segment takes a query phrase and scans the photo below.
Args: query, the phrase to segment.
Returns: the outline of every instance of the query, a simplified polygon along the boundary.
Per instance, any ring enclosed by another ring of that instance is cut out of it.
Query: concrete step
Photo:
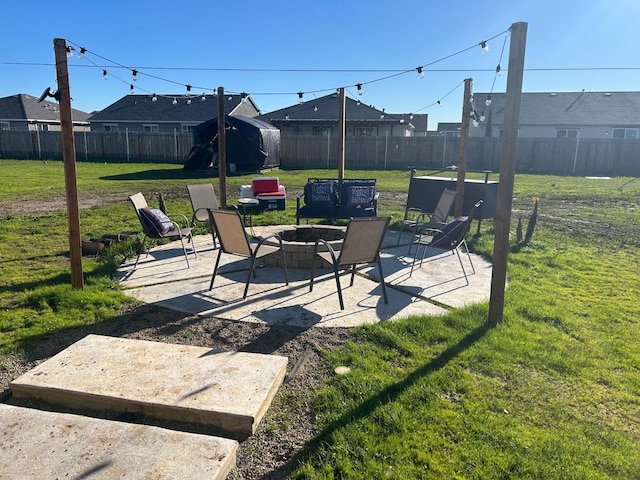
[[[118,413],[133,412],[156,418],[216,426],[226,431],[253,434],[285,377],[288,358],[279,356],[238,352],[226,352],[207,348],[94,335],[89,335],[9,383],[12,394],[15,399],[34,399],[75,409],[85,409]]]
[[[117,478],[142,479],[209,479],[223,480],[235,466],[238,443],[233,440],[198,434],[173,431],[151,426],[126,423],[0,404],[0,428],[2,440],[0,444],[0,479],[24,479],[89,478],[111,480]]]

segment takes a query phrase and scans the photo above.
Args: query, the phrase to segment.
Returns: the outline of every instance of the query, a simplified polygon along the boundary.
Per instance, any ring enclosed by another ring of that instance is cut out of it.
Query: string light
[[[416,70],[418,74],[419,79],[423,79],[424,77],[423,67],[422,66],[418,66],[416,69]]]
[[[490,106],[492,102],[492,94],[490,93],[485,101],[485,105],[488,106]]]
[[[66,54],[68,58],[71,58],[73,56],[73,52],[74,48],[71,46],[67,45],[66,48],[67,53]]]
[[[155,102],[157,102],[157,96],[154,92],[152,96],[152,101]]]
[[[137,79],[137,70],[133,69],[132,70],[132,81],[134,81],[134,83]]]
[[[479,45],[481,46],[483,53],[488,53],[489,49],[489,47],[486,40],[482,40]]]
[[[83,47],[81,47],[80,50],[78,57],[79,59],[83,58],[86,52],[86,49]]]
[[[241,95],[241,101],[242,103],[246,103],[247,102],[247,98],[248,94],[246,92],[242,92]]]
[[[498,64],[495,71],[496,72],[496,76],[500,76],[501,72],[501,68],[500,64]]]
[[[172,103],[174,105],[176,105],[178,103],[176,98],[174,96]]]
[[[206,101],[206,95],[203,91],[201,99],[202,101]]]
[[[303,96],[303,92],[301,91],[298,92],[299,102],[300,104],[304,103]]]
[[[361,96],[363,93],[362,89],[362,85],[363,84],[360,83],[356,84],[358,96],[359,95]]]
[[[102,77],[104,81],[105,79],[106,81],[108,73],[106,69],[103,69]]]
[[[130,84],[130,94],[133,94],[134,92],[134,85],[132,84]]]

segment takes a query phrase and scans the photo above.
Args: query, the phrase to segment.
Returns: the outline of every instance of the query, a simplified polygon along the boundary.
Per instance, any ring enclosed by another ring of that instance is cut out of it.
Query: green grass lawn
[[[536,196],[540,200],[538,224],[530,245],[513,247],[509,257],[504,322],[494,328],[487,327],[488,305],[482,304],[456,310],[440,317],[417,317],[355,329],[356,338],[344,348],[326,354],[329,367],[350,366],[348,375],[334,376],[321,390],[304,392],[290,402],[309,402],[315,409],[319,434],[299,457],[298,478],[490,479],[521,478],[550,479],[640,479],[640,237],[640,178],[589,179],[573,177],[519,175],[515,176],[513,232],[519,216],[526,222]],[[125,296],[110,277],[119,260],[133,249],[117,248],[101,260],[84,261],[86,288],[77,292],[70,288],[66,216],[64,206],[38,213],[9,208],[20,203],[46,204],[64,198],[64,176],[61,162],[0,161],[0,203],[3,227],[0,231],[0,355],[20,351],[52,332],[114,317],[133,300]],[[77,168],[80,199],[105,197],[110,202],[80,211],[83,239],[140,228],[126,196],[141,190],[152,204],[162,192],[171,211],[190,213],[185,183],[212,181],[218,192],[217,180],[191,176],[177,165],[79,163]],[[410,172],[348,172],[347,177],[376,177],[381,193],[379,215],[392,215],[395,226],[401,217]],[[308,177],[336,176],[334,171],[277,171],[288,192],[300,191]],[[493,251],[492,224],[486,221],[479,236],[469,239],[473,250],[491,257]],[[295,201],[290,192],[286,211],[259,215],[255,220],[260,223],[294,223]],[[236,195],[238,186],[250,182],[252,175],[229,178],[229,191]]]

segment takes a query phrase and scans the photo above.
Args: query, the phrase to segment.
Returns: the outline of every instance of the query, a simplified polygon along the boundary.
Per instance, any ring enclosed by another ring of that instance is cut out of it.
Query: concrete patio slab
[[[70,408],[141,413],[151,417],[216,426],[224,430],[252,434],[263,417],[284,378],[288,361],[286,357],[242,352],[226,352],[207,348],[93,335],[89,335],[9,383],[12,394],[16,399],[36,399]]]
[[[140,479],[147,478],[172,480],[177,479],[223,480],[235,466],[238,445],[237,441],[211,436],[174,431],[151,426],[126,423],[0,404],[0,430],[2,434],[2,446],[0,450],[0,479],[44,479],[82,478],[103,479],[127,478]]]
[[[462,259],[468,274],[469,286],[465,281],[457,256],[448,252],[437,255],[430,253],[420,269],[418,263],[411,274],[412,256],[407,256],[408,244],[397,245],[397,232],[390,231],[386,235],[381,254],[389,302],[384,304],[376,265],[360,267],[353,286],[349,286],[349,275],[341,276],[341,283],[345,300],[345,310],[340,311],[333,272],[329,268],[317,270],[313,291],[309,292],[309,269],[289,269],[290,284],[285,286],[282,268],[268,267],[258,269],[256,278],[251,281],[247,298],[243,300],[242,295],[248,272],[249,261],[236,256],[223,254],[213,290],[208,291],[211,275],[217,254],[210,236],[197,236],[198,259],[190,258],[191,269],[186,267],[179,243],[168,244],[153,250],[148,258],[143,257],[134,271],[132,262],[124,263],[118,273],[121,283],[128,293],[146,303],[153,304],[189,314],[260,323],[309,327],[349,327],[397,319],[413,315],[440,315],[450,309],[490,300],[491,263],[479,255],[471,255],[475,271],[474,275],[466,253],[462,252]],[[255,227],[256,235],[264,235],[283,226],[273,227]],[[410,237],[405,234],[403,240]]]

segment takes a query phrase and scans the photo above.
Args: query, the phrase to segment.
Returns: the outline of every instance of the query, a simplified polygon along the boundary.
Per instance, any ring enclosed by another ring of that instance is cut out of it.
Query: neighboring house
[[[266,121],[279,128],[283,134],[308,135],[338,135],[339,107],[339,97],[337,93],[314,99],[308,99],[301,103],[262,115],[258,118]],[[395,114],[390,114],[347,97],[345,101],[345,127],[347,136],[400,136],[404,137],[426,134],[427,122],[427,115]]]
[[[217,117],[218,107],[217,95],[194,95],[187,99],[184,95],[151,95],[129,94],[88,118],[92,131],[100,132],[104,131],[157,132],[192,132],[195,126]],[[259,114],[259,110],[249,95],[229,95],[224,97],[224,105],[225,115],[243,115],[247,117],[254,117]]]
[[[519,120],[519,137],[554,138],[592,138],[640,139],[640,92],[583,92],[574,92],[522,93]],[[484,120],[476,126],[470,125],[470,136],[477,137],[483,136],[492,137],[501,137],[504,127],[504,110],[506,93],[492,93],[490,106],[485,105],[489,93],[474,93],[474,102],[478,117],[484,113]]]
[[[26,94],[17,94],[11,96],[0,98],[0,130],[23,131],[60,131],[59,106],[57,103],[45,100],[39,103],[37,98]],[[89,125],[87,119],[90,114],[72,108],[72,114],[73,126],[75,131],[85,131],[89,129]]]

